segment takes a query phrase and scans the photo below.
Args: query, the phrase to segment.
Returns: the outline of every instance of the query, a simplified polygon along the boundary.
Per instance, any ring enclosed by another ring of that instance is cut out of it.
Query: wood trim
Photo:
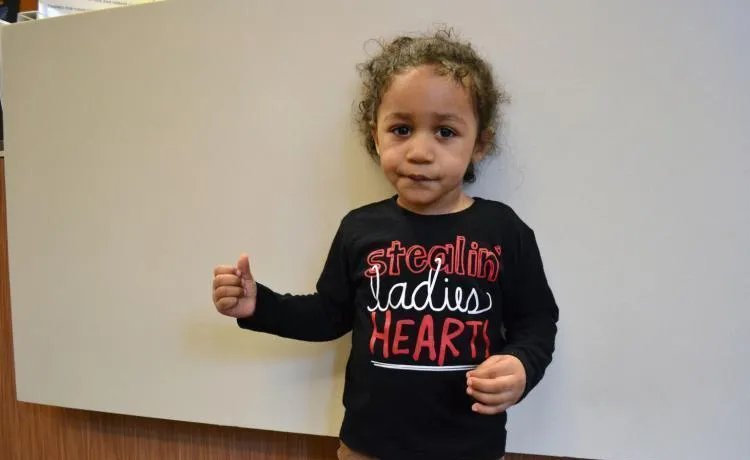
[[[334,438],[261,431],[118,415],[23,403],[16,401],[11,322],[4,158],[0,158],[0,459],[15,460],[160,460],[168,459],[199,460],[223,459],[228,460],[252,459],[261,460],[335,460],[338,441]],[[552,457],[516,455],[508,455],[505,460],[552,460]]]
[[[36,0],[21,0],[20,3],[19,11],[21,12],[32,11],[36,11],[38,6],[38,1]]]

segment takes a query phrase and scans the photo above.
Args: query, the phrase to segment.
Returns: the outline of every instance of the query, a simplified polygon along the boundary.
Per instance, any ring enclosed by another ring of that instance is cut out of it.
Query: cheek
[[[447,174],[456,178],[462,179],[471,161],[471,154],[464,149],[459,152],[454,151],[444,157],[444,161],[443,165]]]
[[[396,169],[400,162],[398,153],[391,149],[385,149],[381,150],[380,157],[380,164],[382,169],[386,172],[391,172]]]
[[[456,165],[462,163],[466,160],[467,156],[464,150],[460,144],[454,144],[456,145],[444,146],[440,151],[440,156],[444,164],[449,165]]]

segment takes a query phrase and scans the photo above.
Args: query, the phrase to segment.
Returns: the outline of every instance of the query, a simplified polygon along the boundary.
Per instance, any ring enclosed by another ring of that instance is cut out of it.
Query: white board
[[[76,14],[84,12],[95,11],[103,9],[149,3],[158,0],[63,0],[39,0],[37,8],[38,18],[47,18],[56,17],[68,14]]]
[[[306,292],[312,289],[338,221],[348,209],[392,193],[360,147],[350,118],[358,84],[355,65],[367,57],[366,40],[448,21],[490,58],[513,98],[503,136],[504,156],[486,164],[472,193],[509,202],[537,232],[550,281],[562,309],[558,349],[547,377],[522,405],[510,411],[509,451],[613,460],[750,459],[749,335],[750,183],[750,5],[739,1],[473,1],[463,9],[448,1],[389,2],[220,0],[201,10],[204,2],[177,0],[2,27],[12,314],[18,398],[24,401],[161,418],[336,436],[342,412],[340,400],[348,336],[334,343],[308,344],[245,332],[212,309],[210,286],[213,265],[234,262],[242,250],[252,254],[254,275],[280,291]]]

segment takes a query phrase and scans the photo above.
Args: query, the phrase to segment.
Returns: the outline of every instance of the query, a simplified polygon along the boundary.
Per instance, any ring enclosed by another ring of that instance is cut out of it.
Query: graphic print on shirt
[[[488,334],[493,306],[493,293],[481,287],[496,283],[500,275],[502,246],[485,247],[462,236],[457,236],[455,240],[444,244],[427,247],[418,244],[406,245],[399,241],[393,241],[386,247],[373,250],[368,254],[365,275],[369,280],[371,299],[367,306],[372,328],[369,345],[373,365],[386,368],[417,371],[458,371],[472,369],[480,362],[490,356],[490,340]]]

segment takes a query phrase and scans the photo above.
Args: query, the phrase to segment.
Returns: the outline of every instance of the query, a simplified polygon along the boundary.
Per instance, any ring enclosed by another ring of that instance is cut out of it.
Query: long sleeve
[[[507,286],[508,294],[503,306],[503,319],[506,332],[506,346],[501,353],[516,356],[524,365],[527,376],[526,388],[521,399],[525,398],[528,394],[541,380],[551,360],[555,347],[559,310],[546,278],[540,253],[534,233],[529,227],[521,223],[517,244],[517,251],[507,268],[510,272]]]
[[[304,295],[281,294],[274,291],[268,286],[258,283],[256,310],[251,317],[237,319],[238,326],[244,329],[268,333],[287,338],[308,341],[327,341],[337,339],[351,330],[354,315],[353,296],[349,273],[349,265],[342,227],[339,227],[331,246],[322,272],[316,285],[316,292]]]

